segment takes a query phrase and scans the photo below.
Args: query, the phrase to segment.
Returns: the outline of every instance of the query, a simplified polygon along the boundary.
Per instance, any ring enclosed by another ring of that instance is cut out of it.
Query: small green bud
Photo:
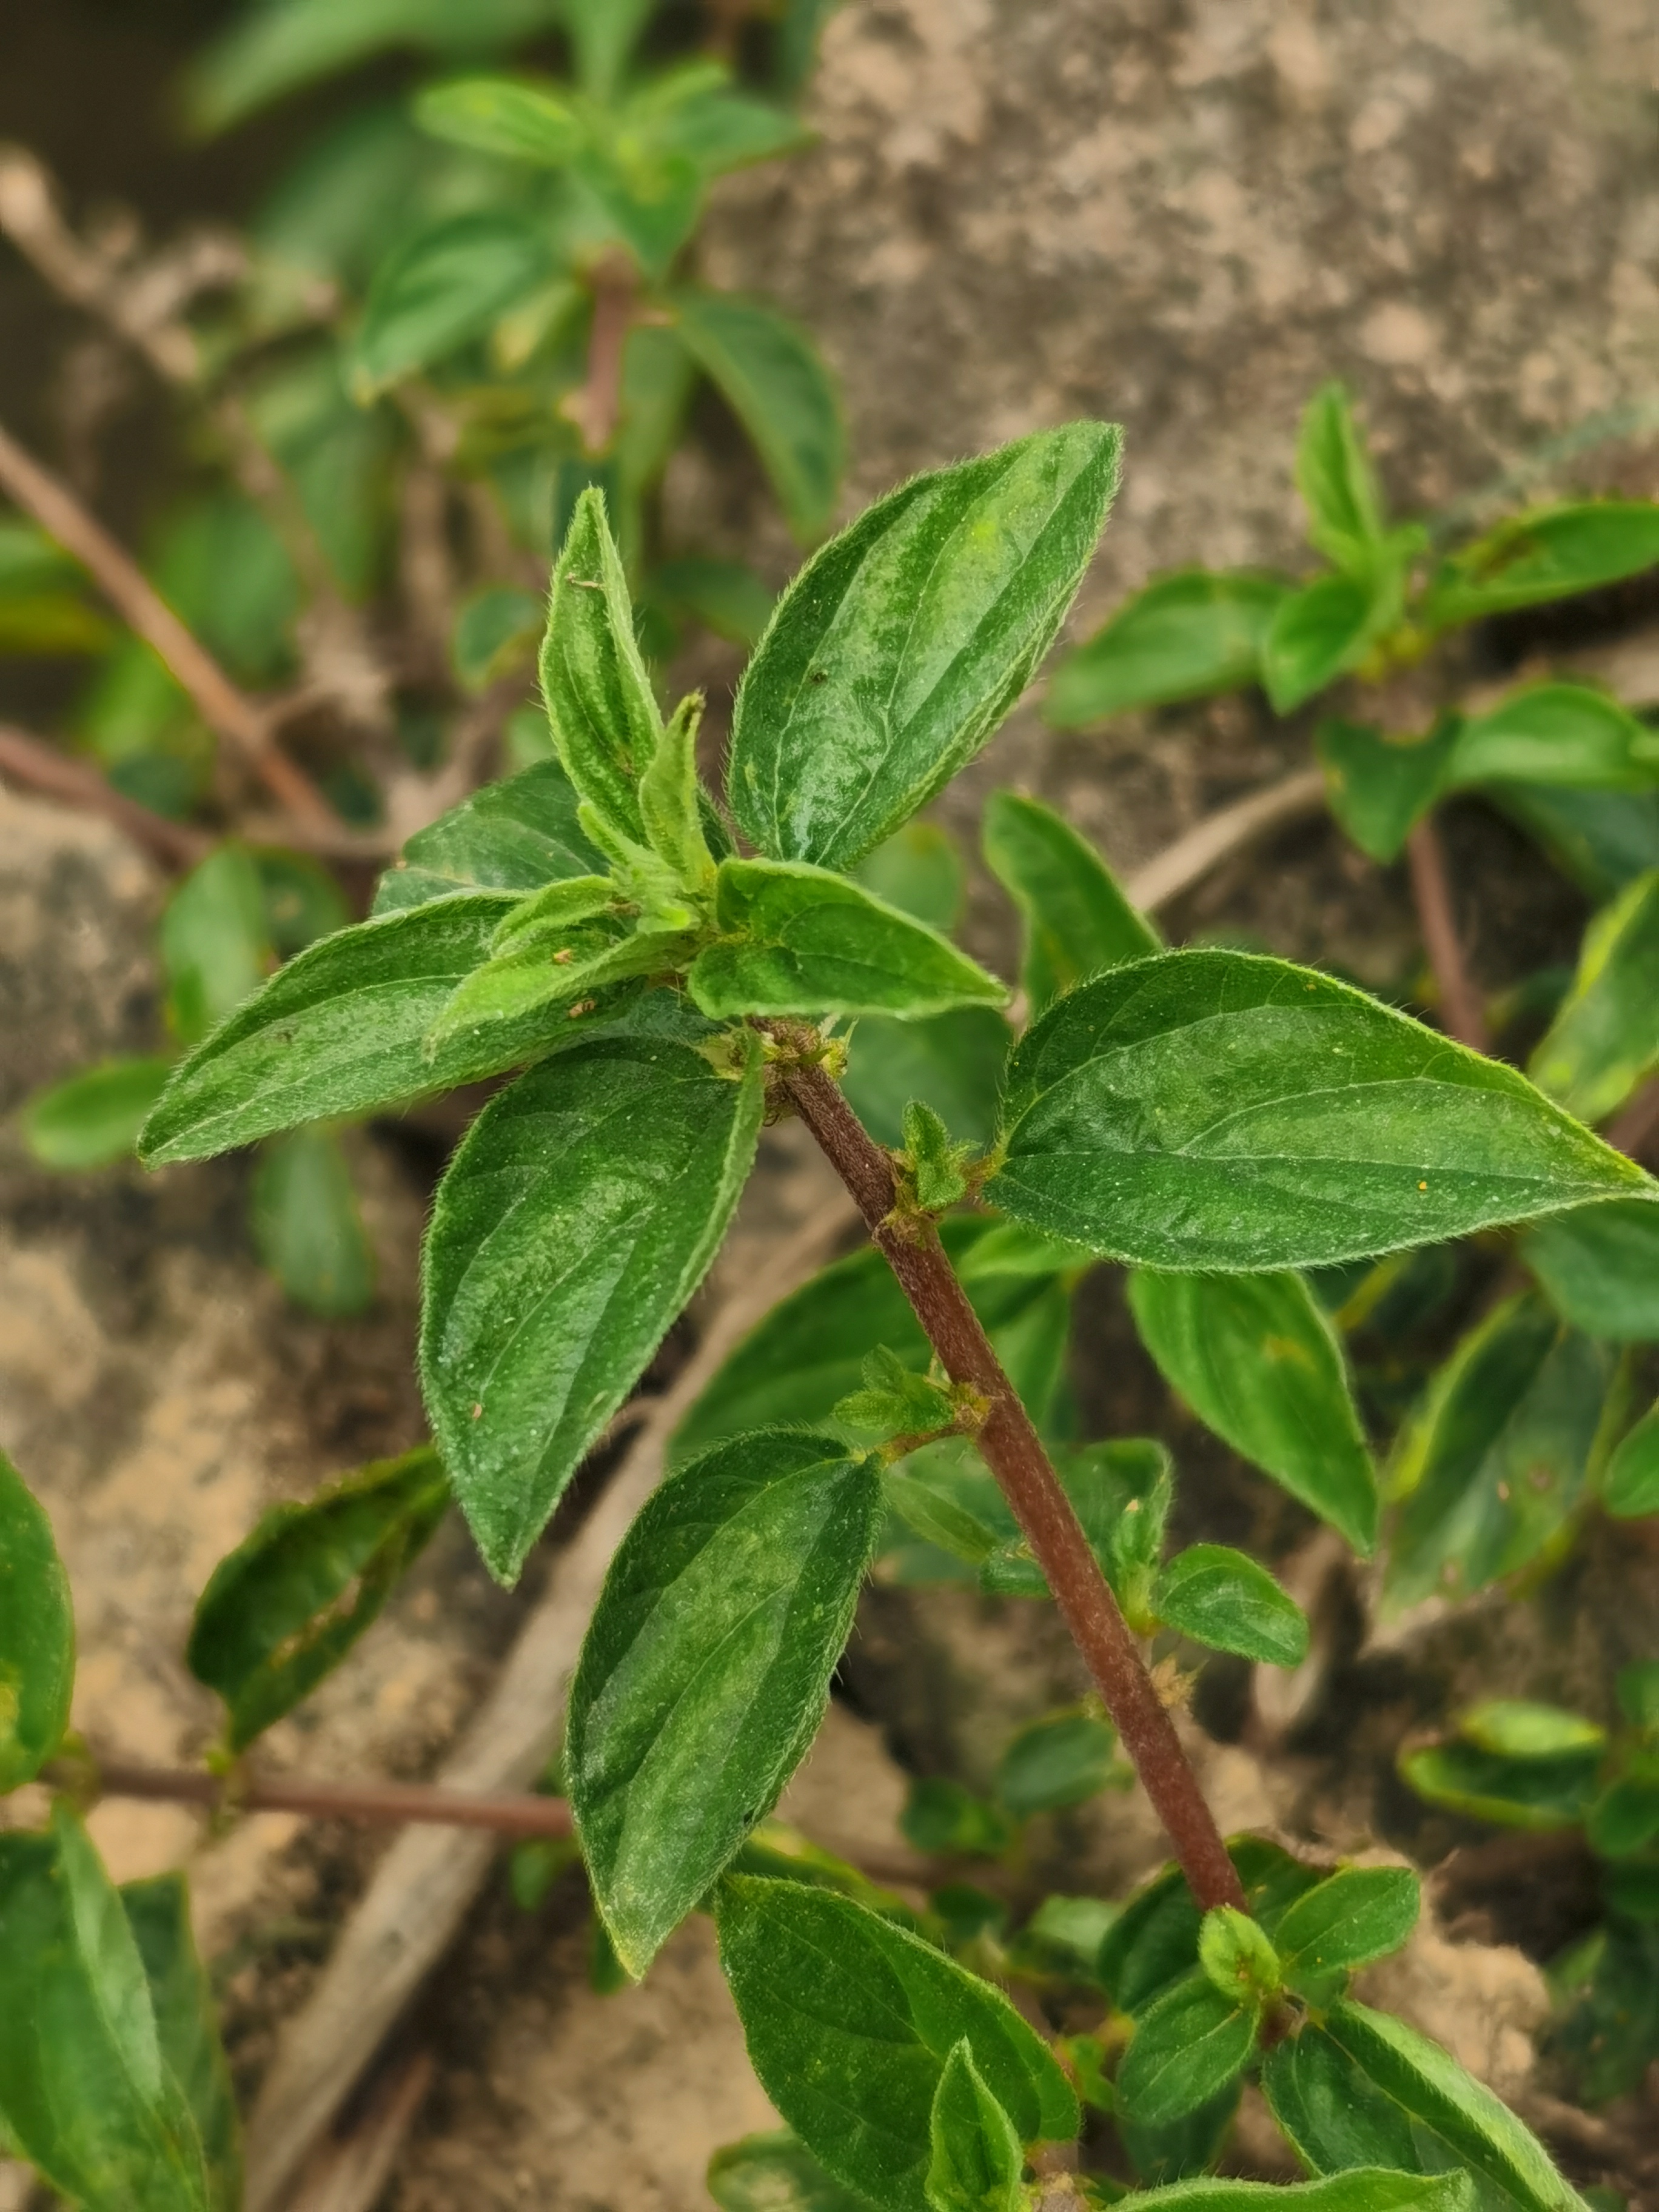
[[[1278,1993],[1282,1984],[1280,1964],[1274,1947],[1257,1923],[1232,1906],[1212,1908],[1205,1916],[1200,1933],[1199,1952],[1200,1966],[1212,1983],[1223,1995],[1243,2005],[1258,2008]]]

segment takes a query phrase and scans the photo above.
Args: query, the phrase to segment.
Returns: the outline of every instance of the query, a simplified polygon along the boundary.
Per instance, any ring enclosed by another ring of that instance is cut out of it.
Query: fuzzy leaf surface
[[[438,1444],[487,1565],[511,1582],[582,1456],[629,1390],[714,1255],[753,1159],[763,1103],[758,1037],[748,1034],[742,1076],[728,1080],[691,1046],[657,1037],[596,1039],[536,1068],[493,1100],[475,1122],[441,1184],[426,1243],[421,1342],[422,1380]]]
[[[1253,572],[1195,569],[1164,576],[1129,599],[1094,636],[1060,663],[1043,703],[1043,718],[1056,728],[1083,728],[1124,711],[1205,696],[1243,687],[1258,680],[1261,646],[1273,615],[1291,588],[1282,579]]]
[[[716,924],[731,937],[702,951],[691,967],[688,985],[695,1002],[712,1018],[744,1014],[889,1013],[902,1018],[927,1017],[965,1005],[1000,1005],[1007,997],[1006,988],[939,935],[842,876],[801,863],[727,859],[720,866],[716,888]]]
[[[626,836],[642,842],[645,833],[635,787],[656,752],[662,721],[635,635],[631,599],[599,489],[589,488],[578,500],[555,566],[547,630],[539,657],[541,683],[558,757],[575,792]]]
[[[1538,1218],[1593,1199],[1654,1191],[1643,1172],[1578,1126],[1516,1073],[1462,1048],[1344,984],[1280,961],[1224,950],[1168,952],[1094,978],[1052,1007],[1015,1048],[1004,1108],[1006,1158],[985,1195],[1017,1218],[1115,1258],[1168,1270],[1273,1271],[1431,1243],[1493,1223]]]
[[[356,1115],[498,1072],[568,1042],[571,1031],[562,1008],[545,1009],[481,1036],[463,1033],[428,1054],[424,1041],[446,1002],[468,974],[489,959],[491,939],[508,907],[503,896],[474,893],[380,916],[320,940],[277,971],[261,989],[178,1065],[140,1137],[140,1156],[150,1165],[209,1156],[305,1122]]]
[[[1416,1926],[1420,1907],[1420,1885],[1409,1869],[1349,1867],[1331,1876],[1292,1904],[1278,1927],[1274,1940],[1292,1988],[1335,1970],[1356,1967],[1399,1950]]]
[[[1468,2175],[1455,2171],[1431,2175],[1368,2168],[1343,2172],[1319,2180],[1286,2185],[1203,2177],[1176,2183],[1127,2198],[1133,2212],[1475,2212],[1477,2200]]]
[[[603,872],[605,860],[580,830],[577,817],[578,795],[556,761],[544,761],[485,787],[409,840],[398,861],[379,878],[373,909],[375,915],[470,892],[489,891],[525,896],[549,883]]]
[[[1261,1662],[1288,1668],[1298,1666],[1308,1653],[1309,1625],[1301,1610],[1267,1570],[1247,1555],[1224,1545],[1197,1544],[1180,1552],[1159,1577],[1152,1601],[1152,1609],[1163,1622],[1207,1645]]]
[[[586,1638],[570,1695],[563,1767],[593,1890],[618,1957],[635,1977],[726,1867],[756,1820],[769,1811],[817,1732],[880,1522],[883,1494],[876,1462],[851,1457],[837,1437],[775,1430],[735,1439],[670,1477],[646,1504],[614,1559]]]
[[[1072,2139],[1079,2124],[1075,2097],[1045,2044],[999,1992],[927,1944],[846,1899],[794,1883],[740,1876],[724,1881],[715,1906],[722,1966],[736,2002],[752,2063],[772,2102],[828,2172],[887,2212],[931,2212],[926,2191],[933,2102],[951,2051],[965,2038],[980,2077],[1009,2116],[1021,2142]]]
[[[1161,949],[1158,933],[1130,904],[1102,859],[1060,817],[1040,803],[1011,791],[998,791],[987,802],[983,817],[983,848],[988,864],[1020,912],[1025,943],[1021,979],[1035,1018],[1053,1000],[1091,975]]]
[[[1106,425],[1081,423],[1036,434],[982,458],[920,477],[879,501],[815,556],[789,586],[744,678],[734,711],[727,792],[738,824],[760,851],[775,857],[846,868],[915,813],[978,750],[1009,710],[1058,629],[1094,550],[1118,478],[1119,433]]]
[[[1257,2008],[1220,1992],[1201,1972],[1178,1981],[1136,2018],[1134,2032],[1115,2081],[1118,2100],[1125,2114],[1142,2125],[1155,2126],[1178,2120],[1211,2100],[1240,2073],[1254,2051],[1258,2022]]]
[[[238,1753],[320,1682],[374,1620],[402,1577],[433,1534],[451,1499],[448,1486],[435,1450],[423,1446],[398,1458],[380,1462],[303,1501],[280,1504],[264,1515],[249,1536],[219,1563],[198,1601],[185,1650],[186,1662],[197,1678],[219,1694],[228,1707],[229,1746]]]
[[[47,1516],[3,1451],[0,1451],[0,1795],[27,1783],[58,1747],[68,1723],[75,1669],[75,1625],[69,1584]]]
[[[966,2037],[950,2052],[935,2092],[930,2118],[930,2158],[924,2186],[932,2212],[1015,2212],[1022,2199],[1023,2154],[1013,2124],[976,2069]]]

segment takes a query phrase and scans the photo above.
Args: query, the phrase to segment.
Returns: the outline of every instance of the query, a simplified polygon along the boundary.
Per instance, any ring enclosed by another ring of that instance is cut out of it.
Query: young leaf
[[[687,979],[692,999],[712,1018],[742,1014],[891,1013],[908,1018],[932,1015],[961,1005],[1003,1003],[1006,989],[945,939],[840,875],[802,863],[727,859],[719,867],[715,921],[727,937],[698,954]]]
[[[76,1814],[60,1799],[47,1834],[17,1832],[0,1835],[0,1920],[6,1936],[0,1969],[0,2112],[17,2150],[58,2191],[90,2212],[216,2212],[200,2138],[182,2090],[162,2054],[140,1953],[120,1903]]]
[[[1364,577],[1385,532],[1381,498],[1368,455],[1353,419],[1349,396],[1339,381],[1322,386],[1306,406],[1300,426],[1295,464],[1296,480],[1309,514],[1309,540],[1340,568]]]
[[[1260,650],[1263,684],[1275,713],[1288,714],[1364,657],[1378,627],[1374,592],[1364,582],[1347,574],[1326,574],[1281,600],[1275,611]]]
[[[544,226],[513,209],[496,206],[457,214],[415,233],[391,252],[377,269],[349,358],[349,372],[353,396],[365,404],[399,380],[448,356],[489,330],[503,314],[545,283],[555,269]]]
[[[956,1144],[942,1118],[925,1103],[913,1100],[907,1104],[902,1119],[903,1153],[915,1188],[916,1202],[926,1210],[941,1212],[959,1202],[967,1194],[969,1185],[964,1170],[975,1148]]]
[[[610,876],[592,875],[570,878],[545,885],[508,908],[491,939],[492,955],[496,957],[539,944],[550,951],[559,949],[580,926],[611,915],[618,903],[617,885]]]
[[[236,1753],[302,1700],[334,1668],[380,1613],[394,1589],[434,1532],[451,1499],[438,1454],[422,1446],[399,1457],[376,1462],[305,1501],[278,1505],[264,1515],[249,1536],[217,1565],[196,1607],[185,1656],[189,1668],[227,1705],[228,1747]]]
[[[672,296],[676,331],[686,348],[717,387],[755,446],[793,532],[804,541],[817,538],[832,518],[845,461],[845,433],[836,387],[811,338],[799,326],[762,301],[688,287]]]
[[[1182,1873],[1171,1867],[1144,1886],[1122,1910],[1103,1938],[1099,1956],[1100,1977],[1118,2008],[1138,2019],[1156,2000],[1197,1967],[1201,1916]],[[1228,1852],[1239,1873],[1253,1916],[1271,1938],[1289,1904],[1317,1884],[1319,1875],[1264,1839],[1246,1838],[1231,1843]]]
[[[744,677],[734,710],[727,788],[738,823],[763,854],[847,868],[924,805],[981,746],[1013,703],[1060,624],[1102,529],[1118,475],[1119,433],[1106,425],[1081,423],[1033,435],[990,455],[916,478],[874,506],[812,558],[792,582]]]
[[[1600,1484],[1601,1500],[1607,1512],[1617,1518],[1639,1518],[1659,1513],[1659,1408],[1651,1408],[1621,1440],[1607,1468]]]
[[[1436,575],[1419,616],[1426,627],[1442,629],[1598,587],[1659,563],[1659,503],[1606,500],[1565,505],[1507,520],[1454,556]]]
[[[1659,1212],[1639,1201],[1620,1201],[1567,1212],[1539,1224],[1522,1239],[1520,1252],[1562,1318],[1589,1335],[1623,1343],[1659,1340]]]
[[[1406,741],[1391,738],[1370,726],[1334,718],[1321,722],[1315,739],[1332,811],[1348,836],[1370,858],[1387,864],[1398,857],[1414,823],[1431,808],[1448,779],[1462,727],[1455,717],[1447,717],[1428,738]]]
[[[527,894],[555,881],[602,873],[605,860],[579,827],[577,794],[557,762],[548,759],[481,790],[409,841],[399,860],[379,879],[373,911],[379,915],[478,890]]]
[[[1052,1007],[1015,1048],[1005,1104],[1004,1164],[984,1195],[1017,1218],[1110,1256],[1158,1268],[1265,1270],[1312,1265],[1438,1240],[1488,1224],[1560,1212],[1578,1202],[1654,1189],[1639,1169],[1575,1124],[1515,1072],[1462,1048],[1334,979],[1276,960],[1224,950],[1168,952],[1091,980]]]
[[[104,1167],[133,1154],[140,1130],[164,1085],[173,1063],[164,1057],[111,1060],[86,1069],[27,1099],[21,1113],[22,1133],[31,1155],[45,1166],[64,1172]]]
[[[1425,1404],[1401,1431],[1389,1484],[1401,1502],[1395,1519],[1384,1587],[1386,1606],[1395,1613],[1434,1594],[1462,1597],[1527,1566],[1556,1540],[1586,1493],[1616,1358],[1610,1349],[1559,1326],[1537,1294],[1527,1294],[1499,1305],[1463,1340],[1432,1382]]]
[[[684,968],[696,945],[696,937],[678,929],[641,929],[618,934],[611,928],[544,930],[534,925],[508,939],[507,947],[464,979],[441,1011],[425,1040],[428,1053],[439,1056],[458,1040],[465,1039],[474,1051],[484,1049],[493,1035],[518,1033],[526,1021],[555,1007],[570,1009],[567,1018],[581,1018],[576,1008],[592,1009],[593,994],[647,975],[671,976]]]
[[[258,994],[178,1065],[140,1137],[140,1156],[149,1165],[205,1157],[309,1121],[347,1118],[495,1073],[569,1042],[573,1031],[562,1008],[542,1009],[514,1024],[455,1036],[433,1054],[424,1039],[457,987],[489,958],[492,935],[509,908],[502,895],[471,894],[383,915],[319,941],[276,972]]]
[[[1260,2015],[1259,2004],[1223,1995],[1201,1972],[1177,1982],[1136,2017],[1133,2034],[1115,2080],[1120,2108],[1133,2120],[1147,2126],[1163,2125],[1194,2112],[1222,2092],[1241,2072],[1254,2052]]]
[[[1141,1269],[1129,1278],[1128,1299],[1139,1334],[1166,1379],[1210,1428],[1334,1527],[1364,1556],[1375,1545],[1378,1510],[1376,1486],[1336,1332],[1301,1276],[1291,1272],[1244,1277],[1161,1274]]]
[[[1237,1908],[1224,1905],[1206,1911],[1200,1925],[1198,1950],[1200,1969],[1215,1990],[1234,2004],[1261,2005],[1275,1996],[1282,1984],[1279,1958],[1274,1945],[1255,1921]]]
[[[1278,577],[1243,571],[1188,570],[1161,577],[1127,601],[1093,638],[1060,661],[1043,701],[1043,719],[1060,729],[1085,728],[1118,713],[1240,689],[1258,680],[1261,647],[1270,623],[1291,587]]]
[[[1006,1546],[1017,1542],[1019,1531],[991,1475],[964,1439],[951,1439],[911,1452],[886,1473],[884,1481],[889,1504],[907,1526],[926,1542],[972,1567],[979,1568]]]
[[[1369,2081],[1400,2107],[1410,2121],[1430,2130],[1450,2147],[1454,2157],[1524,2212],[1583,2212],[1583,2202],[1556,2169],[1537,2139],[1494,2094],[1464,2071],[1442,2048],[1402,2021],[1343,1999],[1327,2015],[1326,2032]]]
[[[953,2047],[945,2064],[932,2103],[929,2130],[931,2154],[923,2188],[931,2212],[1016,2212],[1022,2201],[1023,2152],[1013,2123],[975,2065],[970,2044],[965,2036]]]
[[[1524,688],[1487,713],[1462,722],[1450,753],[1448,780],[1459,786],[1500,781],[1632,792],[1650,787],[1659,779],[1659,736],[1609,696],[1582,684],[1558,682]]]
[[[828,2174],[792,2131],[781,2130],[773,2133],[749,2136],[714,2153],[705,2178],[708,2192],[721,2212],[864,2212],[866,2201],[847,2190]]]
[[[439,1188],[426,1246],[421,1345],[422,1383],[438,1444],[487,1565],[510,1583],[581,1458],[628,1392],[716,1252],[753,1158],[763,1100],[758,1037],[744,1032],[742,1075],[730,1080],[690,1045],[649,1037],[595,1040],[551,1060],[495,1097],[474,1123]]]
[[[1334,1875],[1291,1905],[1276,1930],[1275,1944],[1291,1987],[1299,1989],[1335,1970],[1358,1967],[1398,1950],[1408,1939],[1418,1921],[1421,1899],[1418,1877],[1408,1869],[1348,1868]]]
[[[0,1796],[31,1780],[58,1746],[68,1724],[75,1668],[75,1626],[69,1585],[47,1517],[4,1453],[0,1450]]]
[[[177,2081],[196,2124],[205,2157],[211,2212],[240,2212],[242,2175],[240,2130],[233,2085],[218,2030],[211,1988],[196,1948],[191,1924],[187,1889],[183,1875],[170,1874],[122,1886],[119,1899],[140,1955],[149,1993],[162,2060]]]
[[[883,1492],[875,1462],[849,1457],[836,1438],[775,1430],[730,1442],[670,1478],[646,1504],[615,1557],[586,1636],[570,1695],[563,1767],[595,1897],[619,1959],[637,1978],[679,1921],[697,1904],[775,1797],[816,1735],[880,1522]]]
[[[554,168],[564,167],[583,144],[585,134],[575,110],[556,90],[526,81],[504,77],[471,77],[428,88],[417,95],[412,111],[419,126],[433,136],[472,150]]]
[[[661,720],[635,635],[633,612],[625,575],[608,523],[603,492],[592,487],[578,500],[555,566],[547,631],[540,655],[541,683],[558,757],[574,788],[608,823],[638,842],[645,837],[636,785],[655,753],[662,732]]]
[[[988,1148],[994,1135],[1002,1075],[1013,1036],[1004,1016],[991,1006],[965,1006],[919,1021],[884,1016],[865,1016],[850,1033],[848,1061],[842,1084],[854,1110],[878,1142],[897,1149],[903,1145],[903,1110],[912,1100],[924,1101],[955,1132],[978,1148]]]
[[[702,829],[696,767],[696,739],[705,703],[702,693],[683,698],[665,730],[655,755],[641,776],[638,797],[647,842],[683,884],[691,888],[713,877],[715,867]]]
[[[361,1218],[350,1173],[337,1137],[329,1129],[310,1126],[276,1137],[263,1150],[254,1177],[251,1201],[251,1224],[259,1256],[296,1304],[326,1319],[361,1314],[372,1303],[375,1284],[375,1260]]]
[[[1101,858],[1061,817],[1038,802],[1011,791],[998,791],[987,800],[983,817],[983,848],[988,865],[1015,902],[1024,924],[1024,950],[1021,979],[1035,1018],[1052,1000],[1091,975],[1161,949],[1156,932],[1130,905]]]
[[[842,1897],[791,1882],[728,1875],[716,1896],[720,1955],[757,2075],[780,2113],[835,2178],[888,2212],[931,2212],[926,2192],[933,2101],[951,2052],[965,2037],[981,2080],[1007,2113],[1022,2144],[1042,2139],[1070,2141],[1079,2125],[1075,2097],[1045,2044],[999,1992],[921,1941]]]
[[[192,1046],[258,989],[273,963],[263,889],[251,856],[242,848],[222,845],[187,876],[170,900],[161,922],[159,947],[168,980],[167,1011],[170,1025],[182,1042]]]
[[[1595,1797],[1600,1750],[1565,1753],[1552,1758],[1516,1758],[1495,1754],[1467,1743],[1455,1741],[1405,1750],[1398,1759],[1399,1773],[1410,1787],[1427,1802],[1466,1816],[1523,1831],[1553,1833],[1582,1824]]]
[[[1042,1812],[1082,1804],[1108,1788],[1123,1786],[1131,1772],[1116,1757],[1116,1735],[1105,1721],[1086,1712],[1049,1716],[1021,1729],[1005,1749],[997,1769],[996,1793],[1000,1803],[1019,1820]]]
[[[1151,1610],[1165,1624],[1205,1644],[1263,1663],[1293,1668],[1307,1656],[1310,1631],[1305,1615],[1265,1569],[1245,1554],[1223,1546],[1200,1543],[1181,1552],[1160,1576],[1151,1599]]]
[[[864,1363],[864,1388],[838,1401],[833,1412],[837,1426],[844,1431],[869,1432],[879,1440],[951,1425],[957,1408],[949,1392],[927,1377],[913,1372],[887,1347],[878,1347]]]
[[[1528,1070],[1541,1088],[1584,1121],[1598,1121],[1613,1113],[1659,1062],[1659,869],[1637,879],[1592,921],[1585,934],[1577,975],[1549,1030],[1532,1054]]]

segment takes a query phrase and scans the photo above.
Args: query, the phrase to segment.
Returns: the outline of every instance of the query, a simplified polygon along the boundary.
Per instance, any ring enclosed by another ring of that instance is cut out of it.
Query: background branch
[[[164,817],[116,790],[97,770],[15,727],[0,724],[0,776],[14,784],[109,819],[151,856],[170,869],[190,869],[206,857],[216,841],[208,834]]]
[[[1411,830],[1406,850],[1412,890],[1427,957],[1436,982],[1442,1024],[1448,1034],[1478,1052],[1489,1052],[1490,1036],[1481,997],[1468,973],[1458,931],[1442,843],[1434,817],[1427,814]]]

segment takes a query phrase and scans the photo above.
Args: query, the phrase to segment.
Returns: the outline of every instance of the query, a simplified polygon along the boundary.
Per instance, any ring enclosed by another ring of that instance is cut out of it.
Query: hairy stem
[[[124,550],[65,485],[0,428],[0,487],[83,567],[132,629],[148,643],[191,698],[207,724],[231,744],[278,802],[301,819],[333,825],[338,818],[308,776],[272,743],[270,717],[259,704],[240,690],[151,585]]]
[[[1206,1909],[1225,1904],[1247,1909],[1242,1886],[1170,1719],[1048,1458],[932,1226],[895,1220],[896,1188],[890,1159],[866,1133],[835,1083],[814,1063],[784,1064],[781,1079],[797,1111],[849,1190],[950,1377],[981,1393],[991,1408],[975,1440],[1013,1511],[1106,1705],[1117,1732],[1164,1826],[1195,1899]]]
[[[1432,816],[1424,816],[1408,835],[1407,852],[1412,890],[1425,947],[1437,988],[1442,1024],[1449,1035],[1476,1051],[1489,1052],[1490,1038],[1480,995],[1468,974],[1457,928],[1443,846]]]

